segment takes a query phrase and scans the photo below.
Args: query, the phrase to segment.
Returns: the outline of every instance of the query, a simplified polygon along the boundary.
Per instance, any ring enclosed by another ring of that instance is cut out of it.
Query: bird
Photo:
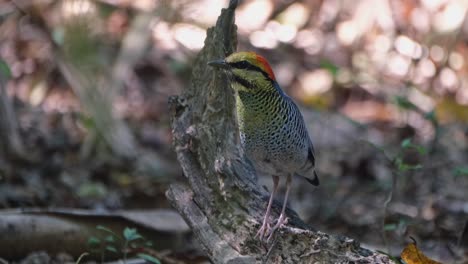
[[[297,105],[281,88],[276,80],[273,70],[265,58],[257,53],[249,51],[233,53],[225,58],[208,62],[209,66],[223,70],[227,75],[230,85],[235,92],[236,100],[236,112],[241,144],[248,159],[252,162],[257,173],[271,176],[273,180],[273,187],[262,223],[255,237],[269,241],[277,229],[278,229],[288,222],[285,213],[293,175],[303,176],[308,182],[315,186],[319,186],[319,180],[315,168],[315,153],[313,145],[305,124],[304,119]],[[286,190],[280,215],[273,227],[268,223],[274,198],[278,188],[280,177],[286,177]]]

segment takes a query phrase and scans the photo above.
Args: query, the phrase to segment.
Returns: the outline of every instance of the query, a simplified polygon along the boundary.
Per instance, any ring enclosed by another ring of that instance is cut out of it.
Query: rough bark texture
[[[0,68],[0,138],[2,139],[0,143],[0,154],[4,152],[6,156],[12,156],[24,158],[25,155],[23,143],[19,134],[18,124],[12,103],[6,91],[7,78]]]
[[[173,142],[179,161],[188,180],[189,186],[172,185],[167,194],[173,205],[187,221],[204,250],[214,263],[391,263],[386,256],[360,247],[358,242],[349,238],[330,235],[315,231],[300,220],[295,212],[288,210],[289,222],[286,227],[278,230],[270,243],[262,242],[254,238],[256,232],[260,225],[269,194],[257,186],[255,173],[239,147],[238,134],[234,110],[235,98],[223,74],[207,67],[207,61],[222,58],[234,51],[236,46],[236,27],[234,23],[234,12],[238,1],[231,1],[228,9],[223,9],[215,27],[208,30],[204,47],[195,60],[191,86],[186,88],[182,95],[171,99],[170,106],[172,113]],[[280,209],[280,204],[275,204],[273,210],[277,216]]]

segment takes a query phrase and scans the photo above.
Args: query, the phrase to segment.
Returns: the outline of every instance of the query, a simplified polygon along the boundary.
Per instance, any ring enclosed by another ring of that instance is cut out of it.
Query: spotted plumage
[[[275,230],[284,223],[284,213],[292,175],[296,174],[304,177],[314,185],[318,185],[319,181],[315,171],[315,155],[313,145],[306,128],[304,120],[296,104],[282,90],[276,81],[274,73],[265,58],[252,52],[237,52],[222,60],[210,62],[209,65],[225,69],[228,73],[231,85],[236,92],[236,108],[241,140],[243,146],[247,155],[252,161],[257,171],[261,173],[272,175],[274,182],[274,189],[267,208],[267,212],[262,226],[257,235],[263,237],[267,235],[271,236]],[[270,230],[267,220],[270,210],[272,200],[277,188],[279,176],[287,176],[287,190],[282,212],[277,224]]]
[[[318,179],[314,173],[315,160],[313,146],[308,134],[302,115],[294,102],[282,90],[276,81],[272,70],[265,58],[252,52],[239,52],[231,55],[224,60],[231,72],[231,85],[236,92],[236,107],[241,138],[247,156],[253,161],[258,172],[273,175],[287,176],[289,174],[297,174],[308,178],[313,184],[318,185]]]

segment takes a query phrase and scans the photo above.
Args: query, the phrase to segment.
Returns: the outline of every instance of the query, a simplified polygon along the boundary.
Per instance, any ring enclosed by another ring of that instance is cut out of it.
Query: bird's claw
[[[269,232],[270,228],[270,224],[265,221],[264,221],[261,227],[260,228],[257,232],[254,238],[260,238],[258,239],[263,240]]]
[[[281,216],[277,219],[277,222],[274,227],[270,229],[268,235],[267,233],[268,239],[267,237],[267,242],[269,242],[273,236],[275,231],[280,228],[287,224],[288,222],[288,218],[283,215],[279,215]]]

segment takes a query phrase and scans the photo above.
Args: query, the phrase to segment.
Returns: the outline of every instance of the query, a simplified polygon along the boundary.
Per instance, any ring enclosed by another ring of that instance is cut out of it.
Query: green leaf
[[[401,144],[401,147],[404,148],[408,148],[412,146],[411,139],[412,138],[407,138],[403,140]]]
[[[425,155],[427,153],[427,149],[424,147],[420,145],[413,145],[413,148],[416,149],[417,152],[421,155]]]
[[[464,176],[468,176],[468,167],[458,167],[453,170],[453,174],[457,177]]]
[[[65,32],[64,28],[59,28],[52,31],[52,38],[54,42],[60,46],[62,46],[64,44]]]
[[[407,149],[411,148],[417,151],[420,155],[424,155],[427,153],[427,149],[424,147],[420,145],[414,144],[411,142],[411,138],[407,138],[402,141],[401,146],[402,148]]]
[[[106,236],[104,240],[109,243],[115,243],[116,241],[115,242],[115,237],[113,235],[109,235],[107,236]]]
[[[401,96],[396,96],[395,99],[395,104],[399,107],[403,109],[410,110],[414,110],[418,109],[415,105],[406,98]]]
[[[95,128],[95,123],[91,116],[81,113],[79,115],[79,119],[81,123],[81,125],[88,129],[92,130],[91,129]]]
[[[118,238],[118,235],[110,229],[101,225],[97,225],[99,226],[96,226],[96,229],[107,232],[108,233],[109,233],[115,237],[113,238]]]
[[[398,226],[396,225],[398,224],[392,223],[391,224],[387,224],[384,226],[384,230],[387,231],[391,231],[396,230]]]
[[[78,187],[77,190],[76,194],[80,197],[85,198],[89,198],[100,199],[107,196],[109,192],[107,188],[104,184],[97,182],[85,182]]]
[[[419,164],[413,165],[405,163],[399,156],[397,159],[396,157],[395,164],[396,166],[399,171],[404,172],[411,170],[417,170],[422,168],[422,165]]]
[[[94,248],[94,247],[98,247],[101,243],[100,239],[96,237],[93,236],[89,238],[87,242],[88,246]]]
[[[124,235],[125,240],[130,241],[132,241],[138,239],[142,239],[143,237],[137,232],[136,228],[132,228],[126,227],[123,232],[123,237]]]
[[[146,246],[144,247],[153,247],[154,243],[152,241],[148,240],[149,241],[146,241],[144,245]]]
[[[145,260],[155,264],[160,264],[161,262],[156,258],[150,255],[143,253],[138,253],[137,256],[138,257]]]
[[[336,76],[338,74],[339,68],[338,66],[337,66],[333,63],[327,60],[324,60],[320,62],[320,67],[325,69],[329,71],[333,76]]]
[[[0,60],[0,75],[1,73],[4,77],[9,78],[12,76],[10,68],[6,62],[1,59]]]
[[[424,116],[425,119],[430,121],[434,123],[438,122],[437,121],[436,115],[434,110],[431,111],[426,113]]]
[[[114,253],[118,253],[118,250],[113,246],[109,245],[107,246],[106,246],[105,250],[106,248],[106,250]]]

